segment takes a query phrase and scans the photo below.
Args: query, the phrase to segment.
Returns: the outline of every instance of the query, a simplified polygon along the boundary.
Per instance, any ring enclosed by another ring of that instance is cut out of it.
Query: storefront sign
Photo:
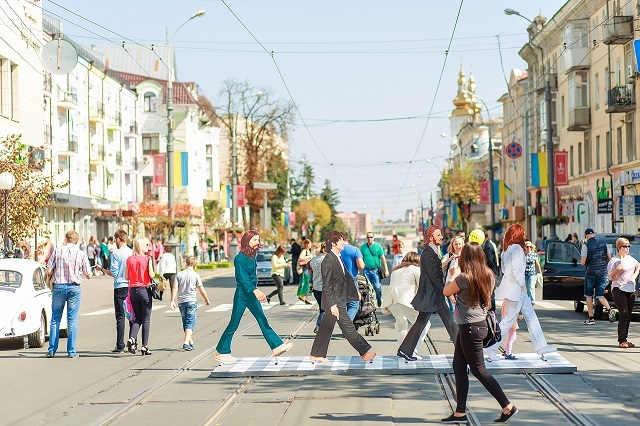
[[[598,214],[602,214],[613,213],[613,199],[609,198],[605,199],[598,199],[597,202],[597,212]]]
[[[557,191],[561,200],[583,200],[583,191],[582,186],[578,185],[573,185],[562,188],[558,188]]]
[[[619,216],[640,216],[640,196],[636,195],[632,195],[630,196],[621,196],[618,198],[619,202]]]
[[[622,171],[620,177],[620,181],[621,185],[628,185],[638,183],[640,183],[640,170],[624,170],[626,171]]]

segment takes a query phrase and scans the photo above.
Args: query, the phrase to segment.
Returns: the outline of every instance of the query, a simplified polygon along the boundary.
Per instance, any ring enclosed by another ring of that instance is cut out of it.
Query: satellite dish
[[[78,57],[76,49],[72,44],[65,40],[59,38],[49,42],[43,47],[41,56],[45,69],[53,74],[62,75],[70,73],[75,67],[77,63]]]

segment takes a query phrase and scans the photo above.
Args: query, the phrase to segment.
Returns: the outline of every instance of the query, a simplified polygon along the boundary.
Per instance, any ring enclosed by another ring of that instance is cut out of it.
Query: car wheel
[[[583,313],[584,311],[584,303],[580,301],[574,301],[574,311],[577,313]]]
[[[41,313],[40,327],[34,332],[28,335],[28,343],[30,347],[34,347],[39,348],[43,347],[45,343],[46,331],[46,319],[44,313]]]
[[[594,317],[598,319],[602,319],[604,308],[602,304],[598,304],[594,306]]]

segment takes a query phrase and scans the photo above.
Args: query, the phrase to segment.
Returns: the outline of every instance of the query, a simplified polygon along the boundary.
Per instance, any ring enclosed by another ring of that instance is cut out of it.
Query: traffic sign
[[[277,185],[276,183],[264,182],[254,182],[253,187],[254,189],[258,189],[273,190],[277,189]]]

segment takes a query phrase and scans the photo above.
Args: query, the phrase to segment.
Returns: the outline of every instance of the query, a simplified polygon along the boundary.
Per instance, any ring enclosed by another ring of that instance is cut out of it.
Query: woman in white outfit
[[[384,314],[392,314],[395,318],[395,326],[398,344],[402,343],[408,332],[408,322],[414,323],[419,313],[412,307],[411,302],[416,294],[418,287],[420,275],[420,256],[415,252],[411,251],[406,254],[399,265],[393,268],[390,280],[390,284],[386,289],[385,296],[383,297],[382,310]],[[428,322],[423,333],[420,337],[418,345],[413,355],[419,358],[417,354],[418,348],[422,348],[425,337],[432,323]]]
[[[508,301],[506,312],[500,323],[500,327],[503,338],[508,335],[508,331],[516,321],[518,315],[521,311],[526,321],[531,341],[537,353],[541,355],[557,351],[556,347],[548,346],[544,336],[536,314],[528,295],[525,279],[525,268],[526,264],[524,247],[526,238],[523,226],[517,223],[511,225],[505,233],[501,265],[502,265],[503,277],[500,285],[496,292],[496,299],[504,299]],[[495,352],[502,342],[498,342],[485,350],[485,355],[492,361],[497,361],[501,359]]]

